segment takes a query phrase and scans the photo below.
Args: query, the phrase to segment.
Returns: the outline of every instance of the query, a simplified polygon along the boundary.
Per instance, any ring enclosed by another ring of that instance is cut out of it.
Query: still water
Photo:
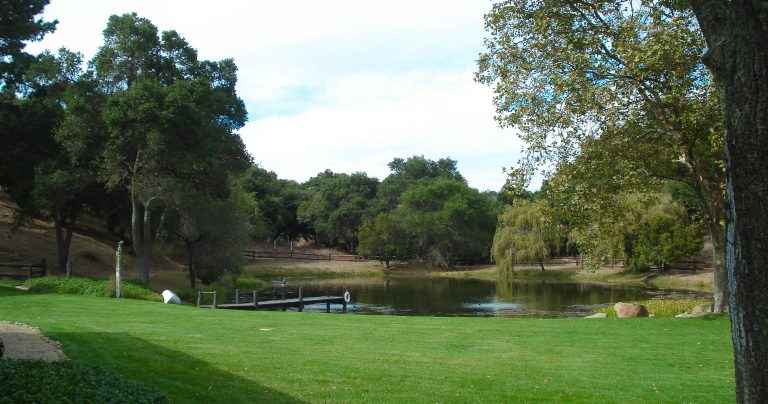
[[[514,279],[505,281],[407,276],[392,276],[384,278],[291,278],[288,286],[302,287],[304,296],[324,295],[329,288],[333,294],[339,294],[344,287],[349,289],[351,296],[348,312],[362,314],[413,315],[427,316],[498,316],[503,317],[526,316],[558,317],[583,316],[596,308],[622,301],[634,301],[669,296],[671,292],[640,286],[618,286],[534,279]],[[313,307],[308,305],[305,311],[325,311],[325,304]],[[331,307],[335,311],[339,311],[341,306]]]

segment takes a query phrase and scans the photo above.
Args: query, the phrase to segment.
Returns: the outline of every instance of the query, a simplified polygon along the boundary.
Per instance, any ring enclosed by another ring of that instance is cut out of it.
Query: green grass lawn
[[[731,402],[735,401],[731,344],[728,319],[527,319],[410,317],[213,310],[143,301],[65,295],[25,293],[0,285],[0,320],[17,321],[39,327],[48,337],[61,342],[68,357],[77,362],[99,364],[163,390],[173,402],[554,402]]]

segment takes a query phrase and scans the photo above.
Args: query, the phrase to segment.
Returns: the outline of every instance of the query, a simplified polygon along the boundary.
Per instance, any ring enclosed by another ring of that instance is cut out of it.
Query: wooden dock
[[[235,294],[235,302],[231,302],[219,303],[218,292],[208,292],[198,291],[197,307],[201,308],[255,310],[270,308],[298,308],[298,312],[302,312],[305,306],[317,304],[326,304],[326,312],[330,312],[330,304],[342,304],[342,313],[346,313],[347,305],[350,300],[350,295],[346,287],[342,296],[325,295],[321,296],[304,297],[302,288],[298,288],[298,298],[286,298],[283,290],[282,298],[259,299],[259,291],[254,291],[248,294],[242,295],[238,289]],[[202,301],[204,295],[212,295],[213,300],[211,304],[204,304]]]

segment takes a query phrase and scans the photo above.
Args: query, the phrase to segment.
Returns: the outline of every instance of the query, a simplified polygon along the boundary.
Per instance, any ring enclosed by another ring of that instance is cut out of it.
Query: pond
[[[621,301],[637,301],[676,295],[694,296],[694,293],[673,292],[640,286],[622,286],[535,279],[513,279],[505,281],[459,278],[446,278],[407,276],[390,276],[383,278],[291,278],[288,285],[294,288],[302,287],[304,296],[325,295],[329,288],[336,295],[346,286],[352,295],[348,312],[360,314],[386,314],[391,315],[512,317],[517,316],[558,317],[583,316],[596,308],[606,306]],[[325,304],[305,307],[305,311],[325,311]],[[333,311],[341,311],[340,307],[332,307]]]

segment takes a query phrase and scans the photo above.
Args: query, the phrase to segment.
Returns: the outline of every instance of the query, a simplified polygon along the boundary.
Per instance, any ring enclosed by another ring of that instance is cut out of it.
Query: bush
[[[114,281],[102,280],[95,280],[83,278],[44,277],[27,280],[26,284],[31,292],[36,293],[47,293],[70,294],[98,297],[115,297],[115,286]],[[121,291],[121,297],[141,300],[162,301],[161,295],[134,281],[123,281]]]
[[[635,302],[632,303],[643,305],[648,309],[649,314],[661,317],[671,317],[689,311],[698,306],[704,304],[711,303],[711,301],[706,299],[699,299],[691,298],[689,299],[672,299],[650,300]],[[615,317],[616,313],[613,306],[610,306],[598,311],[608,314],[608,316]]]
[[[2,360],[0,364],[0,402],[23,403],[83,402],[106,403],[165,403],[169,402],[165,394],[138,381],[128,379],[110,370],[94,365],[83,365],[68,361],[49,362],[26,360]]]

